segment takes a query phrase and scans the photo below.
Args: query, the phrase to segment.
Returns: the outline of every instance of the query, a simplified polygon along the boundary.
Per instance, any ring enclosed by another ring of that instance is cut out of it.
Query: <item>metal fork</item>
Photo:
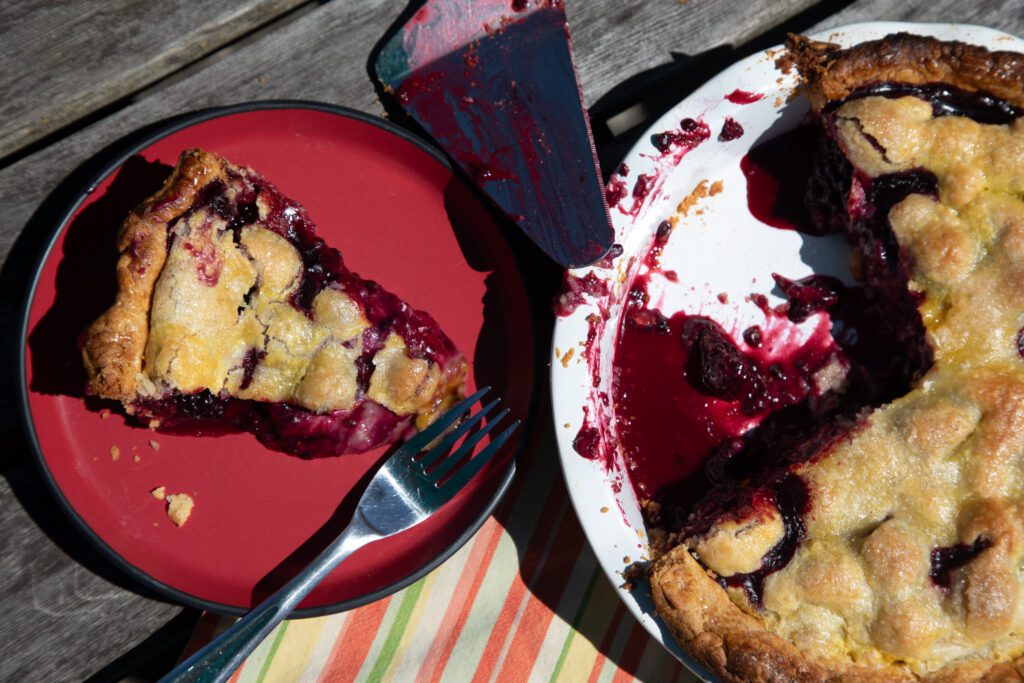
[[[274,628],[339,564],[364,545],[394,535],[419,523],[442,507],[497,453],[519,425],[518,419],[499,434],[478,454],[470,459],[476,444],[509,414],[506,408],[470,436],[446,458],[440,459],[461,438],[483,422],[484,418],[501,400],[494,400],[446,434],[448,429],[490,390],[487,386],[449,410],[426,429],[413,436],[390,457],[370,481],[357,506],[352,520],[333,543],[292,580],[220,635],[165,676],[160,681],[219,683],[227,680]],[[419,459],[415,457],[441,436],[441,440]]]

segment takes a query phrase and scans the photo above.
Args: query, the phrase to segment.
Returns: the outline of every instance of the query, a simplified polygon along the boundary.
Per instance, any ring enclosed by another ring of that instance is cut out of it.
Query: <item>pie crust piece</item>
[[[1024,321],[1024,125],[1024,116],[999,125],[935,112],[930,101],[911,95],[874,95],[861,89],[882,84],[948,86],[958,91],[993,94],[1011,105],[1024,105],[1024,56],[902,34],[845,49],[792,35],[787,58],[798,67],[814,110],[854,170],[847,205],[851,217],[870,215],[872,185],[906,177],[918,184],[887,213],[909,289],[919,297],[918,309],[935,362],[904,397],[870,411],[850,433],[814,457],[785,471],[806,486],[807,503],[799,512],[799,542],[791,558],[753,584],[726,580],[755,574],[795,527],[781,503],[763,499],[716,519],[657,559],[649,571],[656,609],[681,645],[713,673],[726,681],[991,681],[1024,680],[1024,373],[1020,331]]]
[[[82,352],[92,394],[122,402],[128,412],[155,426],[189,427],[192,416],[200,434],[211,421],[253,432],[271,447],[306,456],[362,451],[399,439],[412,428],[423,428],[462,396],[467,364],[430,315],[413,309],[388,291],[346,269],[340,254],[319,239],[305,210],[250,168],[237,167],[209,151],[186,150],[162,189],[129,214],[118,235],[118,292],[114,304],[86,331]]]
[[[834,44],[817,41],[798,35],[789,35],[784,66],[789,62],[797,66],[813,108],[819,112],[829,103],[845,99],[856,89],[872,83],[943,84],[971,92],[985,92],[1017,106],[1024,106],[1024,54],[1003,51],[990,51],[985,48],[956,41],[941,41],[935,38],[904,33],[899,33],[844,49]]]

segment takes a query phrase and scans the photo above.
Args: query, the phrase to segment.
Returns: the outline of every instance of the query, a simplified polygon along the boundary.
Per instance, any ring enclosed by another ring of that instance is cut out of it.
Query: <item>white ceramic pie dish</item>
[[[843,236],[814,237],[766,226],[750,214],[740,160],[753,146],[797,126],[809,110],[805,97],[793,97],[797,74],[784,74],[774,66],[778,47],[741,60],[706,83],[655,122],[623,160],[630,167],[625,186],[631,190],[640,173],[654,176],[652,191],[637,205],[630,195],[612,210],[612,221],[623,252],[611,269],[587,268],[570,273],[581,278],[591,273],[608,282],[609,296],[588,298],[570,314],[556,320],[551,361],[552,397],[558,447],[569,493],[586,535],[602,567],[632,613],[656,639],[703,679],[713,679],[677,645],[655,614],[648,587],[643,581],[627,591],[622,574],[630,562],[647,558],[647,542],[638,502],[613,439],[604,438],[606,461],[585,459],[572,446],[585,419],[584,412],[599,416],[605,436],[614,436],[615,405],[603,397],[610,397],[613,358],[625,296],[660,223],[676,213],[678,203],[691,194],[701,181],[722,182],[720,193],[701,199],[678,223],[662,253],[660,269],[678,272],[678,283],[655,274],[650,281],[651,306],[667,316],[679,311],[699,312],[736,329],[763,322],[764,314],[746,298],[752,292],[765,293],[773,306],[783,301],[773,290],[772,271],[795,279],[813,273],[827,273],[850,283],[848,264],[849,249]],[[1024,51],[1024,40],[989,28],[963,25],[872,22],[841,27],[810,36],[847,46],[902,31],[977,44],[996,50]],[[662,154],[651,142],[652,135],[675,128],[687,117],[707,123],[712,137],[680,158]],[[726,117],[733,117],[744,129],[743,137],[723,143],[716,139]],[[762,94],[759,100],[742,105],[725,97],[736,90]],[[588,334],[594,335],[588,352]]]

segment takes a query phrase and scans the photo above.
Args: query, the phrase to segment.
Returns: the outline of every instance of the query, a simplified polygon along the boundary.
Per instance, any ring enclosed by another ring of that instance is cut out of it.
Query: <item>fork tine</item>
[[[447,411],[432,424],[406,441],[395,455],[414,456],[428,446],[432,441],[438,437],[489,391],[491,387],[483,387]]]
[[[440,487],[446,493],[453,495],[467,484],[480,470],[501,448],[519,426],[521,421],[517,420],[491,441],[487,447],[453,474],[451,478]]]
[[[461,446],[442,461],[427,475],[435,482],[439,481],[459,464],[464,459],[472,455],[473,450],[478,442],[488,433],[498,425],[509,412],[509,408],[502,411],[476,432],[467,437]]]
[[[496,406],[500,403],[501,399],[497,398],[485,406],[477,413],[471,416],[456,428],[445,435],[444,439],[428,452],[417,462],[425,469],[435,462],[439,456],[449,449],[465,434],[476,425],[482,422],[485,416]]]

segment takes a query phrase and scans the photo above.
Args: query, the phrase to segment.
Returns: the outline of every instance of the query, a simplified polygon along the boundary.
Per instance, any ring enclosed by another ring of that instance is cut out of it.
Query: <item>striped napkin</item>
[[[473,539],[437,569],[405,589],[370,605],[336,615],[283,622],[263,643],[231,680],[244,682],[343,681],[625,681],[698,681],[650,636],[628,612],[597,563],[571,507],[549,431],[517,476],[517,481],[495,515],[488,519]],[[206,614],[182,656],[186,658],[234,620]]]

